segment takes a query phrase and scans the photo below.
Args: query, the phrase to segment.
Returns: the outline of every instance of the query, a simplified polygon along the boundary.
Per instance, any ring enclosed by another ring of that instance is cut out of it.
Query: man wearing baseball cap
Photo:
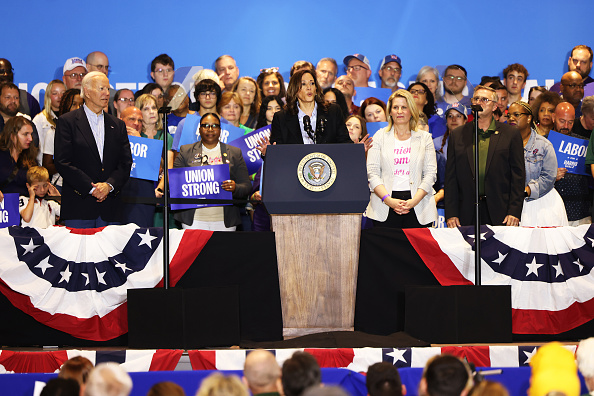
[[[396,55],[392,54],[386,56],[383,58],[380,66],[379,75],[381,79],[381,88],[390,88],[394,92],[400,88],[404,88],[404,86],[399,86],[399,81],[401,77],[402,70],[401,59]]]
[[[82,79],[88,72],[86,64],[84,60],[78,57],[74,57],[66,60],[63,69],[63,77],[62,79],[67,89],[78,88],[76,89],[81,89],[82,85]]]
[[[353,55],[349,55],[344,58],[343,62],[346,68],[347,74],[354,82],[356,87],[369,87],[369,79],[371,75],[371,68],[369,60],[365,56],[361,54],[355,54]]]

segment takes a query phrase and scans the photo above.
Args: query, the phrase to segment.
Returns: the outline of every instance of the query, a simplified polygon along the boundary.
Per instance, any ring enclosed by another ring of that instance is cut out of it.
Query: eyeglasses
[[[12,74],[14,70],[15,69],[11,68],[9,69],[0,69],[0,75],[5,75]]]
[[[84,78],[84,76],[88,73],[69,73],[71,74],[66,74],[64,75],[73,79],[80,79]]]
[[[495,102],[491,99],[490,99],[483,97],[474,97],[470,100],[475,103],[487,104],[490,102]]]
[[[584,88],[584,84],[583,83],[575,84],[563,84],[562,82],[562,86],[563,85],[566,87],[573,88],[571,89],[578,88]]]
[[[173,71],[173,69],[171,68],[164,69],[160,68],[158,70],[157,68],[154,72],[158,74],[171,74]]]
[[[216,130],[220,129],[220,125],[218,124],[207,124],[201,123],[200,126],[201,128],[206,129]]]
[[[449,79],[447,80],[454,81],[454,80],[461,81],[466,80],[466,77],[456,76],[443,76],[444,80]]]
[[[524,115],[531,115],[528,113],[522,113],[516,112],[514,113],[508,112],[508,117],[514,117],[512,118],[518,119],[522,117]]]
[[[571,57],[571,59],[572,63],[576,66],[579,66],[581,64],[585,64],[589,62],[588,60],[582,60]]]
[[[117,100],[123,103],[127,102],[132,103],[136,102],[135,101],[134,98],[120,98]]]
[[[93,66],[93,67],[97,68],[97,69],[102,71],[111,72],[111,69],[109,65],[96,65],[87,63],[87,65]]]
[[[421,94],[421,95],[426,93],[427,92],[423,89],[411,89],[409,92],[414,95]]]
[[[204,92],[200,92],[199,95],[200,98],[206,98],[207,96],[212,97],[216,96],[216,92],[212,91],[208,91]]]
[[[381,69],[390,72],[399,73],[401,72],[401,68],[397,68],[389,66],[386,66]]]
[[[349,72],[351,72],[354,70],[354,71],[369,70],[369,69],[363,66],[359,65],[354,65],[356,66],[350,66],[345,69]]]

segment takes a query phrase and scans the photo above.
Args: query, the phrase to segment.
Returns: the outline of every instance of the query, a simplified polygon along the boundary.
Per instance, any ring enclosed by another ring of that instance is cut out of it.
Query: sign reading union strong
[[[334,161],[327,155],[323,153],[316,152],[306,155],[299,163],[297,171],[299,180],[302,186],[311,191],[319,192],[327,189],[333,184],[336,179],[337,171]]]

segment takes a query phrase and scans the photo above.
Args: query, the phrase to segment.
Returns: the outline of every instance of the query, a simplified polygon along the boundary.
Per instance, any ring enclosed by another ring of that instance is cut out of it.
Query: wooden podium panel
[[[272,215],[272,227],[276,237],[276,245],[283,320],[283,336],[288,337],[298,336],[327,331],[354,330],[354,312],[361,226],[361,214],[324,214],[302,215]]]

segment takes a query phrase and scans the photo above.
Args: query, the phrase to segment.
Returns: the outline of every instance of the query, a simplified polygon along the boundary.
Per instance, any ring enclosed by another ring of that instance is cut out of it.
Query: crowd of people
[[[217,371],[204,379],[195,393],[196,396],[332,396],[349,396],[348,392],[340,386],[323,385],[320,366],[315,357],[306,352],[298,351],[280,365],[272,352],[260,349],[251,351],[246,356],[242,378]],[[562,395],[567,396],[579,396],[581,388],[578,369],[582,375],[589,393],[594,390],[594,337],[580,342],[575,355],[556,341],[540,347],[530,361],[531,375],[528,396]],[[134,383],[128,373],[118,363],[100,363],[95,367],[86,357],[78,356],[70,359],[62,365],[57,378],[50,380],[41,391],[41,396],[129,396]],[[503,384],[486,378],[470,363],[447,353],[431,357],[426,364],[416,390],[409,388],[408,393],[426,396],[509,396],[509,392]],[[368,396],[402,396],[407,394],[407,388],[401,379],[398,369],[390,362],[378,362],[370,365],[367,370],[365,381]],[[148,392],[146,396],[186,396],[184,389],[173,381],[155,383]]]
[[[478,178],[481,223],[514,226],[559,226],[591,223],[592,197],[590,167],[594,162],[594,146],[588,145],[585,173],[558,166],[556,152],[548,138],[551,130],[573,138],[590,140],[594,126],[594,97],[584,97],[584,86],[591,84],[592,48],[580,44],[570,51],[568,70],[553,87],[531,87],[527,102],[521,100],[530,72],[518,62],[505,67],[500,76],[484,76],[475,88],[467,81],[467,69],[455,63],[446,67],[442,75],[434,66],[421,67],[414,82],[405,88],[402,81],[402,59],[393,53],[383,58],[379,69],[380,87],[391,94],[386,102],[372,95],[356,104],[357,88],[369,88],[372,66],[362,53],[345,56],[342,67],[333,58],[322,58],[316,63],[295,61],[287,85],[277,67],[261,69],[259,76],[241,76],[234,57],[224,54],[214,61],[214,70],[204,69],[194,75],[193,94],[174,82],[175,66],[173,59],[164,53],[151,60],[151,82],[136,92],[111,89],[108,77],[110,69],[107,55],[96,50],[85,58],[68,58],[63,66],[63,79],[49,82],[42,105],[13,83],[14,71],[9,60],[0,57],[0,193],[19,193],[23,225],[46,227],[58,221],[72,228],[91,228],[114,224],[134,223],[144,227],[163,225],[163,209],[155,204],[135,203],[134,198],[162,198],[164,190],[163,172],[170,168],[229,164],[231,177],[220,186],[237,200],[250,200],[251,203],[178,211],[169,220],[170,227],[195,228],[226,231],[243,230],[265,231],[271,228],[260,190],[261,171],[249,176],[241,150],[219,141],[223,122],[247,133],[270,125],[270,138],[262,139],[258,147],[264,160],[268,144],[358,143],[365,149],[370,196],[365,226],[406,228],[431,226],[437,222],[438,208],[444,208],[448,228],[474,224],[474,179]],[[166,144],[168,158],[161,162],[158,182],[129,177],[132,164],[128,135],[160,140]],[[371,137],[368,131],[374,123],[388,123]],[[158,110],[165,104],[172,108],[165,121]],[[474,148],[474,126],[478,124],[479,146]],[[473,153],[479,154],[478,170],[474,166]],[[341,67],[347,74],[338,76]]]

